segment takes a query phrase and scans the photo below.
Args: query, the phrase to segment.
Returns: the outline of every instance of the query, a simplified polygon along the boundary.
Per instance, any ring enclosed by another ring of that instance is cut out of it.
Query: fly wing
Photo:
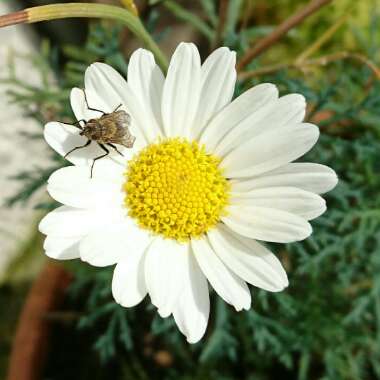
[[[131,135],[129,131],[129,127],[131,122],[131,118],[129,114],[123,110],[113,112],[113,120],[117,127],[117,131],[114,137],[114,143],[120,144],[128,148],[132,148],[135,140],[135,137]]]
[[[129,133],[129,130],[128,133],[126,133],[123,139],[123,141],[122,145],[126,147],[127,148],[132,148],[136,139],[136,137]]]
[[[101,122],[107,124],[115,124],[115,125],[120,127],[125,128],[129,127],[131,120],[131,119],[130,115],[126,112],[122,110],[111,113],[102,115],[100,118]]]
[[[114,119],[117,124],[123,127],[128,128],[130,125],[131,120],[131,116],[125,111],[124,110],[120,110],[115,112],[114,113]]]

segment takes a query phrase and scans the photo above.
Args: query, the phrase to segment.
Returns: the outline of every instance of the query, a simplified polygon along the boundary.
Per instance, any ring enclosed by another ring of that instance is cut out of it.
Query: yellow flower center
[[[219,168],[220,159],[212,155],[206,153],[205,148],[196,142],[190,142],[177,138],[172,138],[149,145],[130,161],[125,175],[126,181],[123,187],[126,193],[125,204],[129,210],[129,215],[137,220],[140,226],[165,237],[174,239],[181,242],[187,241],[191,238],[200,236],[218,223],[222,214],[224,214],[229,197],[229,184]]]

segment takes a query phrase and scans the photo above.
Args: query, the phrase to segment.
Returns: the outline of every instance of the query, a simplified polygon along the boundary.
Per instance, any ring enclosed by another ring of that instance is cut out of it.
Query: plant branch
[[[22,11],[0,16],[0,28],[21,23],[32,23],[51,20],[67,18],[105,18],[117,20],[123,23],[134,34],[143,42],[147,49],[151,50],[161,68],[166,72],[168,65],[167,59],[158,46],[144,27],[139,18],[126,9],[116,6],[100,4],[84,3],[67,3],[63,4],[55,4],[28,8]]]
[[[290,30],[296,26],[301,23],[308,17],[317,11],[324,6],[332,2],[332,0],[311,0],[305,7],[301,9],[283,22],[274,29],[272,33],[258,41],[252,48],[247,51],[245,55],[241,58],[237,66],[237,70],[240,71],[247,65],[255,58],[261,54],[275,43],[281,38]]]
[[[245,80],[254,77],[262,75],[269,74],[285,69],[296,69],[301,71],[306,69],[310,66],[324,66],[331,63],[339,60],[343,60],[350,59],[361,63],[367,66],[373,73],[378,80],[380,80],[380,68],[375,65],[370,59],[361,54],[357,53],[342,51],[323,56],[313,59],[301,61],[302,62],[297,61],[279,64],[268,66],[254,70],[247,71],[239,73],[238,79]]]

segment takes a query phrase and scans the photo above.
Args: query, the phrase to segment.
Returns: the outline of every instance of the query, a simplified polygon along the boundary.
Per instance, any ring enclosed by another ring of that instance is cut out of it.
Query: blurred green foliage
[[[275,245],[270,246],[281,258],[289,274],[290,286],[284,292],[275,294],[253,289],[253,307],[249,311],[237,313],[213,294],[210,324],[206,336],[197,345],[188,345],[171,318],[161,319],[147,299],[135,308],[125,309],[113,302],[111,291],[112,268],[93,268],[76,261],[66,264],[77,275],[68,297],[68,306],[81,313],[79,323],[70,329],[70,335],[90,334],[92,343],[105,368],[112,365],[112,376],[121,379],[212,379],[225,380],[236,379],[259,380],[283,379],[314,380],[367,380],[380,378],[380,154],[380,84],[368,67],[351,61],[338,61],[327,67],[311,69],[306,75],[299,70],[284,70],[259,78],[254,78],[238,84],[235,96],[258,82],[267,81],[278,85],[282,93],[297,92],[304,94],[312,107],[307,118],[319,124],[322,134],[319,142],[303,161],[313,161],[329,165],[337,171],[340,181],[336,189],[327,195],[328,211],[313,223],[314,234],[306,241],[285,246]],[[97,60],[109,63],[125,75],[128,63],[120,52],[119,37],[122,28],[100,23],[92,24],[86,47],[65,46],[61,49],[69,60],[63,70],[58,63],[56,48],[46,48],[36,60],[36,65],[43,75],[54,73],[57,83],[53,86],[47,77],[42,88],[30,88],[11,74],[9,81],[16,86],[10,95],[12,100],[24,106],[27,114],[43,122],[47,119],[74,120],[67,100],[70,87],[83,85],[83,74],[88,64]],[[190,11],[173,2],[152,7],[146,18],[151,30],[157,35],[163,31],[156,28],[162,11],[168,9],[182,20],[188,20],[206,42],[203,46],[213,46],[216,39],[242,54],[248,47],[249,41],[271,32],[273,25],[263,23],[256,25],[244,20],[243,1],[230,2],[224,26],[220,28],[216,3],[211,0],[200,0],[201,18],[189,17]],[[344,48],[353,48],[379,64],[378,54],[380,17],[373,12],[370,22],[364,21],[365,28],[352,26],[359,23],[353,18],[335,37],[344,41]],[[314,41],[318,28],[311,27],[317,23],[326,26],[334,23],[338,15],[325,9],[321,15],[314,15],[310,28],[300,26],[286,38],[292,48],[286,52],[281,48],[272,56],[283,54],[283,60],[291,58],[295,47],[300,51]],[[69,374],[52,370],[60,367],[74,355],[91,356],[90,352],[67,352],[63,344],[61,355],[51,354],[48,371],[50,379],[85,378],[89,366],[74,366]],[[55,165],[45,173],[37,168],[31,173],[24,173],[18,178],[26,181],[22,192],[11,199],[12,203],[24,200],[45,181],[50,172],[66,163],[54,153]],[[265,2],[256,2],[267,8],[265,15],[275,14],[279,20],[295,6],[290,0],[283,0],[279,9]],[[362,2],[343,1],[336,5],[343,12],[353,5],[362,10]],[[160,356],[165,352],[172,362],[167,369]],[[251,67],[258,67],[269,57],[253,61]],[[360,18],[369,17],[369,6],[360,13]],[[325,48],[330,52],[335,46],[342,47],[333,42]],[[55,203],[45,203],[39,207],[55,208]],[[100,371],[96,378],[103,378]],[[204,47],[203,56],[208,54]]]

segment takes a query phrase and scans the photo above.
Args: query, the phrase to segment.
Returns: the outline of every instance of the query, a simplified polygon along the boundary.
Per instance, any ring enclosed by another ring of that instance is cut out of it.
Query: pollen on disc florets
[[[126,181],[123,188],[126,193],[125,204],[129,210],[129,215],[137,220],[140,226],[168,238],[183,242],[187,241],[191,238],[200,236],[218,223],[220,216],[224,213],[229,197],[229,184],[218,166],[220,161],[217,157],[206,153],[205,148],[197,143],[177,138],[171,138],[149,145],[130,161],[125,175]]]

